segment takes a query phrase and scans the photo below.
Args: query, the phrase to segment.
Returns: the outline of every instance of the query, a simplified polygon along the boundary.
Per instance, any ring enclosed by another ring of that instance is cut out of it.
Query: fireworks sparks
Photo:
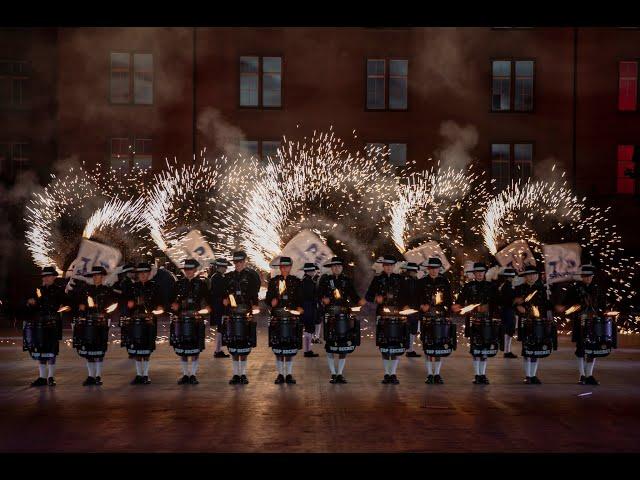
[[[384,211],[384,198],[393,193],[395,180],[390,184],[384,180],[393,178],[391,165],[386,161],[363,156],[359,152],[353,153],[346,149],[342,141],[330,131],[328,133],[314,134],[310,140],[304,139],[302,143],[285,140],[274,158],[269,158],[262,168],[260,176],[248,197],[242,235],[242,243],[250,259],[260,269],[268,273],[271,260],[279,254],[285,242],[286,236],[303,222],[313,217],[313,210],[319,210],[342,224],[365,225],[378,212]],[[316,231],[322,235],[323,231],[330,232],[338,223],[331,225],[318,225]]]
[[[144,203],[143,198],[132,200],[123,201],[117,198],[108,201],[105,205],[94,212],[86,223],[84,230],[82,234],[83,238],[90,239],[94,233],[102,228],[117,226],[130,232],[135,232],[140,230],[143,226],[141,219],[141,215]]]

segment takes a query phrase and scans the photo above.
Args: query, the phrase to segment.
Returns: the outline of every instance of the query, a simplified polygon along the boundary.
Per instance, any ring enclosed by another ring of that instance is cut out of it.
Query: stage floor
[[[623,347],[596,363],[595,375],[601,382],[601,386],[577,386],[577,370],[571,342],[562,337],[560,349],[541,363],[538,373],[544,385],[523,385],[522,359],[491,358],[487,372],[491,385],[481,386],[472,385],[473,371],[467,347],[463,344],[443,365],[444,385],[425,385],[425,358],[402,358],[398,369],[399,385],[381,385],[382,363],[372,338],[367,338],[346,363],[347,385],[331,385],[323,345],[313,345],[320,358],[304,358],[301,353],[296,356],[293,370],[297,385],[275,385],[275,358],[266,346],[266,330],[259,329],[258,346],[248,358],[249,386],[230,386],[231,359],[212,359],[213,345],[209,342],[200,362],[199,385],[178,386],[179,360],[167,342],[159,345],[151,360],[151,386],[129,386],[135,371],[124,350],[114,343],[108,352],[101,387],[82,387],[82,382],[87,374],[84,362],[69,345],[67,330],[58,361],[56,387],[29,388],[29,384],[37,375],[36,363],[23,351],[21,338],[17,330],[4,330],[0,339],[0,452],[492,452],[640,452],[640,346],[624,338]]]

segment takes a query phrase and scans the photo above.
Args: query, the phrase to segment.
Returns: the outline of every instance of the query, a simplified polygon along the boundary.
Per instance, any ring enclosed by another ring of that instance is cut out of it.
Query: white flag
[[[530,249],[526,240],[521,239],[513,242],[495,254],[495,258],[502,267],[507,267],[512,268],[519,272],[523,270],[524,266],[536,265],[536,262],[532,252]]]
[[[581,262],[581,248],[579,244],[575,243],[565,243],[561,244],[543,244],[543,251],[545,262],[546,283],[550,284],[558,282],[573,280],[575,275],[579,273]]]
[[[199,230],[192,230],[176,243],[169,248],[165,250],[165,253],[177,267],[182,267],[182,261],[188,258],[196,259],[200,263],[203,268],[207,269],[211,261],[215,260],[215,256],[213,251]]]
[[[284,256],[291,257],[293,264],[291,273],[301,278],[305,274],[301,269],[305,263],[314,263],[322,269],[322,265],[330,260],[334,254],[330,248],[314,233],[311,230],[305,229],[292,238],[282,250],[279,257],[276,257],[272,263],[278,263],[280,257]],[[279,267],[271,267],[271,277],[279,274]]]
[[[82,239],[77,257],[67,271],[65,277],[90,283],[90,279],[84,276],[95,266],[103,266],[108,273],[104,283],[111,286],[117,279],[117,274],[116,269],[122,257],[121,252],[115,248],[92,240]]]

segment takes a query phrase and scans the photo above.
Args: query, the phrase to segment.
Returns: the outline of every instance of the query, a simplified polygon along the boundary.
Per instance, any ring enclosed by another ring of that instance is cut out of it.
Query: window
[[[280,146],[281,142],[279,141],[262,141],[262,149],[261,160],[266,161],[268,157],[270,157],[275,160],[277,157],[277,150]]]
[[[146,105],[153,104],[153,55],[146,53],[111,53],[111,72],[110,95],[111,102],[115,104],[132,104]]]
[[[497,60],[492,62],[492,111],[512,111],[527,112],[533,110],[534,61],[530,60],[508,61],[510,60]]]
[[[113,137],[110,142],[110,164],[112,168],[117,170],[128,171],[134,168],[145,170],[151,169],[153,165],[152,144],[152,140],[148,138]]]
[[[623,61],[619,63],[619,90],[618,107],[619,111],[636,111],[638,103],[638,61]]]
[[[367,91],[366,108],[370,110],[407,110],[408,106],[408,60],[402,59],[367,59],[367,81],[366,85]]]
[[[152,140],[147,138],[135,138],[135,149],[133,153],[133,166],[139,169],[144,170],[150,170],[152,167]]]
[[[274,160],[276,160],[276,153],[281,144],[280,141],[241,140],[239,146],[242,154],[255,157],[265,162],[269,156]]]
[[[494,186],[496,190],[501,190],[510,184],[510,144],[491,144],[491,165],[492,177],[495,181]]]
[[[2,142],[0,145],[0,175],[7,177],[14,177],[20,172],[29,168],[30,159],[29,148],[29,143],[25,142]]]
[[[525,181],[532,177],[532,168],[533,146],[532,144],[516,144],[513,146],[514,154],[514,166],[512,175],[512,179],[517,181],[518,180]]]
[[[617,177],[616,192],[619,194],[633,194],[635,189],[635,179],[625,175],[628,170],[633,171],[635,166],[633,161],[634,149],[634,145],[618,145],[617,154]]]
[[[278,108],[282,106],[282,57],[274,57],[240,56],[240,107],[255,107]]]
[[[368,157],[378,160],[387,159],[393,166],[405,166],[407,159],[407,143],[365,143],[365,152]]]
[[[520,143],[516,144],[491,144],[491,175],[494,180],[494,188],[499,191],[511,184],[511,182],[526,181],[532,177],[533,169],[533,144],[529,143]]]
[[[0,108],[13,108],[26,106],[28,95],[27,90],[30,77],[30,65],[25,61],[0,61]]]

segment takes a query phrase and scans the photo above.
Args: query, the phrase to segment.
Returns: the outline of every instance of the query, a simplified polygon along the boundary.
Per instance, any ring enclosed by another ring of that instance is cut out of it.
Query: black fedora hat
[[[442,267],[442,261],[437,257],[429,257],[427,261],[422,264],[427,268],[438,268]]]
[[[516,270],[512,268],[506,267],[502,269],[501,269],[499,273],[499,276],[508,277],[515,277],[517,274]]]
[[[233,252],[232,260],[235,262],[238,261],[246,260],[247,259],[247,255],[246,252],[242,251],[235,251],[237,252]]]
[[[413,271],[419,271],[420,268],[418,264],[414,262],[408,262],[400,268],[404,269],[402,270]]]
[[[272,266],[292,266],[293,264],[291,257],[287,257],[283,256],[279,258],[278,262],[273,264]]]
[[[474,262],[473,267],[471,271],[474,272],[485,272],[488,270],[487,269],[486,265],[482,262]]]
[[[519,274],[520,276],[524,276],[530,274],[538,274],[540,273],[537,267],[533,265],[528,265],[524,267],[524,268]]]
[[[586,264],[581,266],[579,274],[581,276],[591,276],[595,275],[595,270],[596,270],[594,266],[590,264]]]
[[[135,270],[135,266],[131,263],[127,262],[120,268],[120,273],[126,273]]]
[[[376,263],[394,265],[397,263],[397,259],[392,255],[384,255],[376,260]]]
[[[40,275],[41,277],[50,276],[54,276],[58,277],[59,276],[58,271],[57,271],[55,266],[47,266],[42,268]]]
[[[227,267],[231,266],[231,263],[227,260],[225,258],[219,257],[221,258],[217,258],[214,262],[211,262],[217,267]]]
[[[94,266],[90,271],[85,274],[86,277],[91,277],[95,275],[107,275],[107,272],[105,268],[101,266]]]
[[[333,256],[330,261],[324,264],[324,267],[330,267],[336,265],[344,265],[344,263],[343,259],[337,256]]]
[[[137,272],[150,272],[151,270],[151,264],[147,262],[139,262],[135,270]]]
[[[199,267],[200,266],[199,262],[196,259],[190,258],[183,260],[182,264],[183,264],[182,268],[186,270],[187,269],[195,269]]]
[[[319,270],[319,267],[314,263],[309,262],[305,263],[301,270],[302,270],[306,272],[311,271],[315,271]]]

